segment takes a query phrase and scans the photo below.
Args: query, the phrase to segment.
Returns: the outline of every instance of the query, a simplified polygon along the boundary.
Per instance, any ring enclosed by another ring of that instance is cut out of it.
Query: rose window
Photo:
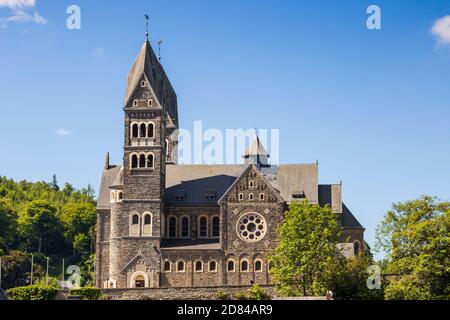
[[[267,224],[264,218],[260,214],[256,213],[249,213],[242,216],[239,220],[237,224],[237,233],[241,239],[247,242],[254,243],[259,241],[263,239],[267,231]]]

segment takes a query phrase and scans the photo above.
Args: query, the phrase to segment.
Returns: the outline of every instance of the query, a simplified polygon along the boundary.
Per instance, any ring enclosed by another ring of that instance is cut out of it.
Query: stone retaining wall
[[[217,293],[222,292],[228,293],[231,297],[238,293],[246,293],[251,286],[230,286],[224,287],[216,286],[214,287],[194,287],[150,288],[118,289],[103,289],[102,292],[105,296],[112,300],[207,300],[216,299]],[[273,286],[259,286],[263,289],[271,296],[275,296]]]

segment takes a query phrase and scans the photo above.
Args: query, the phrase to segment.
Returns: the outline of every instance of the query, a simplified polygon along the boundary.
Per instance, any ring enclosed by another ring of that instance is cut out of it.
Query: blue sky
[[[373,244],[375,227],[393,202],[403,201],[427,194],[449,200],[450,162],[450,47],[445,22],[441,28],[441,42],[431,31],[436,21],[450,14],[450,1],[293,1],[229,0],[225,1],[197,0],[155,1],[21,0],[29,6],[5,6],[8,1],[0,0],[0,174],[16,179],[49,181],[55,172],[61,183],[68,181],[79,187],[92,184],[97,190],[106,151],[111,151],[112,162],[119,163],[122,155],[122,108],[126,75],[144,39],[145,28],[143,14],[151,14],[150,37],[154,47],[158,39],[163,39],[163,64],[178,94],[181,126],[191,130],[194,120],[202,120],[205,128],[280,128],[282,163],[306,163],[320,160],[320,183],[343,182],[344,201],[367,229],[366,238]],[[366,9],[371,4],[379,5],[382,11],[382,30],[368,30]],[[72,4],[80,5],[82,16],[81,30],[68,30],[66,8]],[[16,21],[5,20],[16,15]]]

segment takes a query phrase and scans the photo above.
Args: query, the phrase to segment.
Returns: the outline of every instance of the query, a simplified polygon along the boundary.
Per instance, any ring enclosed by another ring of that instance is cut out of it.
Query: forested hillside
[[[34,283],[45,278],[47,262],[49,258],[49,275],[55,278],[62,279],[63,275],[63,258],[65,266],[76,265],[80,267],[82,272],[82,284],[93,284],[95,232],[96,217],[94,189],[90,186],[77,191],[69,182],[60,188],[54,175],[52,182],[38,182],[34,183],[25,181],[16,182],[5,177],[0,177],[0,255],[2,259],[2,281],[1,286],[5,289],[31,283],[31,255],[33,254],[34,263],[33,278]]]

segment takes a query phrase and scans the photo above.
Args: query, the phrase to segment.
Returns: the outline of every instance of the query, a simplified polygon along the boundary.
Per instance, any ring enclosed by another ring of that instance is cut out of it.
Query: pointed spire
[[[105,164],[104,168],[105,170],[109,170],[110,166],[110,157],[109,152],[107,152],[105,158]]]
[[[256,130],[255,131],[255,137],[252,143],[248,149],[244,152],[243,159],[244,157],[246,163],[253,163],[258,165],[259,166],[264,167],[269,166],[268,162],[268,158],[270,158],[270,156],[266,151],[263,145],[260,140]]]

